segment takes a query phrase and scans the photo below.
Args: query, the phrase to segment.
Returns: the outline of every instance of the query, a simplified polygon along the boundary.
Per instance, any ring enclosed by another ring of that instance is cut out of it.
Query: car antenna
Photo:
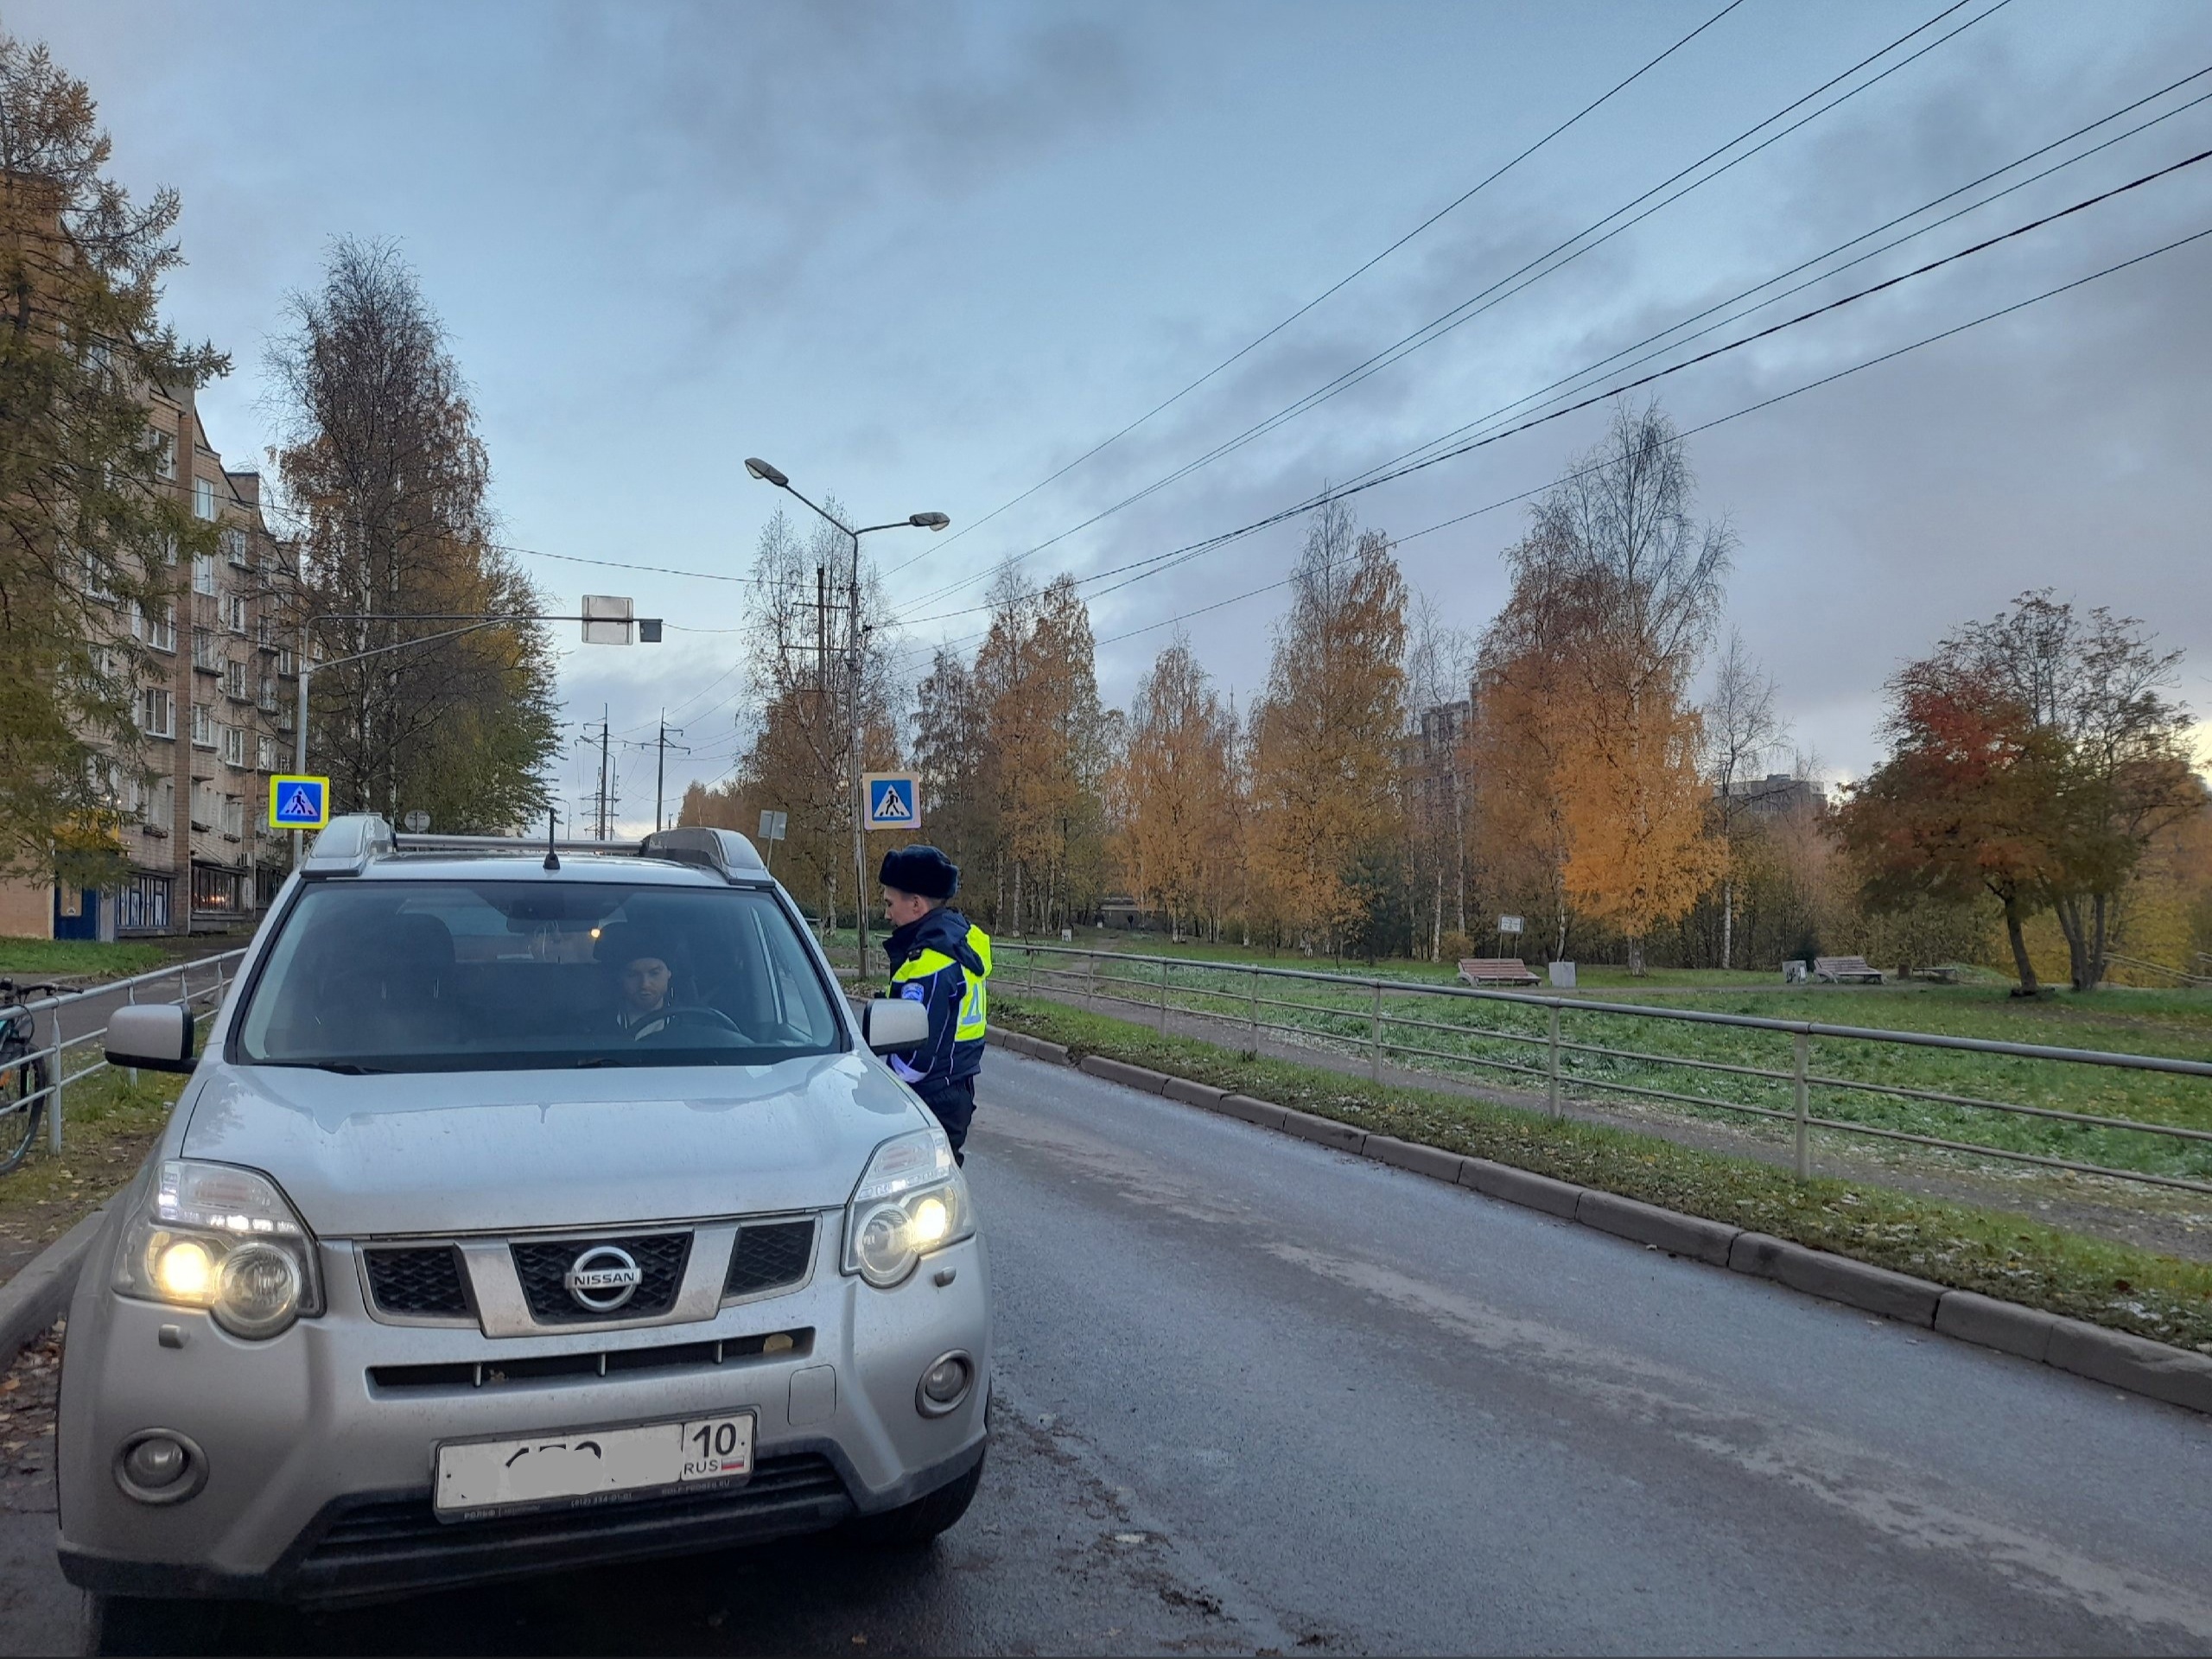
[[[557,814],[555,809],[548,807],[548,840],[546,855],[543,867],[546,871],[557,871],[562,868],[555,846],[555,828]]]

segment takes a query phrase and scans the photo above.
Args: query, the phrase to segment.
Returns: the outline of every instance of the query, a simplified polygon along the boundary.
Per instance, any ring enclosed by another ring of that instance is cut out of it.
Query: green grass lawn
[[[1770,1166],[1625,1131],[1437,1092],[1376,1084],[1323,1069],[1256,1056],[1003,988],[992,1001],[992,1019],[1085,1053],[1103,1054],[1412,1141],[1433,1144],[1827,1249],[1903,1272],[2212,1353],[2212,1268],[2045,1225],[2018,1216],[1904,1194],[1867,1184],[1824,1179],[1800,1182]]]
[[[1652,999],[1648,1014],[1583,1005],[1633,999],[1611,992],[1567,999],[1560,1020],[1562,1087],[1570,1096],[1652,1099],[1636,1090],[1690,1096],[1661,1109],[1746,1122],[1756,1112],[1792,1110],[1793,1039],[1789,1033],[1711,1025],[1662,1016],[1691,1010],[2196,1059],[2212,1058],[2212,993],[2114,989],[2087,996],[2015,1001],[1993,986],[1914,986],[1859,990],[1817,988],[1781,992],[1708,989]],[[2183,1179],[2212,1183],[2212,1143],[1990,1110],[1967,1104],[1875,1092],[1895,1089],[2212,1132],[2212,1079],[1819,1036],[1810,1043],[1808,1110],[1817,1119]],[[1548,1058],[1548,1008],[1500,998],[1384,995],[1385,1037],[1393,1063],[1468,1079],[1541,1089]],[[1375,1009],[1371,989],[1308,979],[1260,977],[1260,1019],[1299,1040],[1353,1052],[1366,1048]],[[1254,977],[1230,963],[1210,969],[1200,960],[1169,969],[1170,1008],[1238,1021],[1250,1018]],[[1157,970],[1149,963],[1059,958],[1054,982],[1068,991],[1103,990],[1129,1000],[1131,1019],[1159,997]],[[1010,990],[1022,985],[1029,960],[1011,944],[998,951],[997,984]],[[1755,1076],[1712,1067],[1737,1067],[1784,1076]]]
[[[156,969],[172,958],[169,952],[155,944],[137,942],[103,943],[83,941],[0,938],[0,973],[23,981],[47,977],[95,976],[103,978],[121,977]]]

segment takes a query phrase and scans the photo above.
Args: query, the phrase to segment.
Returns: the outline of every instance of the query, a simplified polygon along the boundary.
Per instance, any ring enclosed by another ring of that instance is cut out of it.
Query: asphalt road
[[[2201,1418],[1050,1066],[993,1052],[968,1166],[993,1242],[1000,1364],[993,1459],[976,1508],[931,1554],[885,1558],[808,1546],[596,1573],[316,1618],[260,1618],[234,1633],[240,1645],[317,1652],[785,1652],[2195,1651],[2212,1647],[2212,1424]],[[48,1651],[74,1640],[75,1604],[35,1547],[41,1517],[19,1511],[0,1534],[0,1649]]]

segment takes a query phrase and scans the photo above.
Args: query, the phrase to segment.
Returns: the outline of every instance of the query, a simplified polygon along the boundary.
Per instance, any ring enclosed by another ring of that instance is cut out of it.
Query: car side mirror
[[[189,1009],[176,1004],[144,1004],[120,1007],[111,1017],[105,1039],[105,1058],[111,1065],[166,1071],[189,1072],[194,1070],[194,1021]]]
[[[903,999],[876,999],[868,1003],[862,1013],[862,1026],[869,1048],[878,1054],[925,1046],[930,1037],[928,1012],[924,1004]]]

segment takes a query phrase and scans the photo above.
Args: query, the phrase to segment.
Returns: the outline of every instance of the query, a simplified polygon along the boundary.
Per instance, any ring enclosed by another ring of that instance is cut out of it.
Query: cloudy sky
[[[563,647],[569,715],[640,738],[664,706],[695,753],[669,756],[670,788],[731,765],[745,590],[741,577],[776,495],[741,471],[759,454],[870,522],[941,509],[955,531],[875,538],[917,668],[938,642],[969,640],[982,581],[1009,554],[1038,575],[1095,575],[1241,527],[1460,428],[1478,435],[1555,407],[1554,382],[1599,392],[2211,149],[2212,29],[2202,0],[2094,6],[2038,0],[1833,5],[1745,0],[1669,58],[1220,373],[1042,489],[1017,498],[1278,325],[1709,18],[1725,3],[909,5],[223,5],[36,0],[0,12],[92,85],[127,183],[181,190],[186,266],[168,289],[175,321],[234,353],[237,369],[204,400],[213,440],[236,467],[270,441],[261,360],[288,292],[314,284],[334,235],[393,238],[416,270],[475,391],[506,536],[563,610],[585,591],[625,593],[684,627],[658,648]],[[1871,762],[1881,680],[1948,628],[2035,586],[2147,619],[2185,659],[2182,695],[2212,710],[2211,237],[1692,436],[1701,511],[1734,527],[1730,619],[1776,675],[1799,743],[1844,775]],[[2212,226],[2212,162],[2203,162],[1652,387],[1682,428],[1697,428]],[[1524,503],[1602,433],[1599,404],[1359,495],[1445,620],[1472,632],[1495,610]],[[1126,585],[1092,582],[1103,691],[1117,703],[1179,625],[1240,702],[1263,681],[1279,591],[1301,533],[1294,519]],[[1814,285],[1631,370],[1611,355],[2063,139],[2069,141],[1772,288]],[[1459,327],[1132,504],[1121,505],[1471,300]],[[652,756],[626,751],[624,816],[651,819]],[[592,568],[553,554],[706,573],[685,577]],[[1934,229],[1930,222],[2055,166],[2056,171]]]

